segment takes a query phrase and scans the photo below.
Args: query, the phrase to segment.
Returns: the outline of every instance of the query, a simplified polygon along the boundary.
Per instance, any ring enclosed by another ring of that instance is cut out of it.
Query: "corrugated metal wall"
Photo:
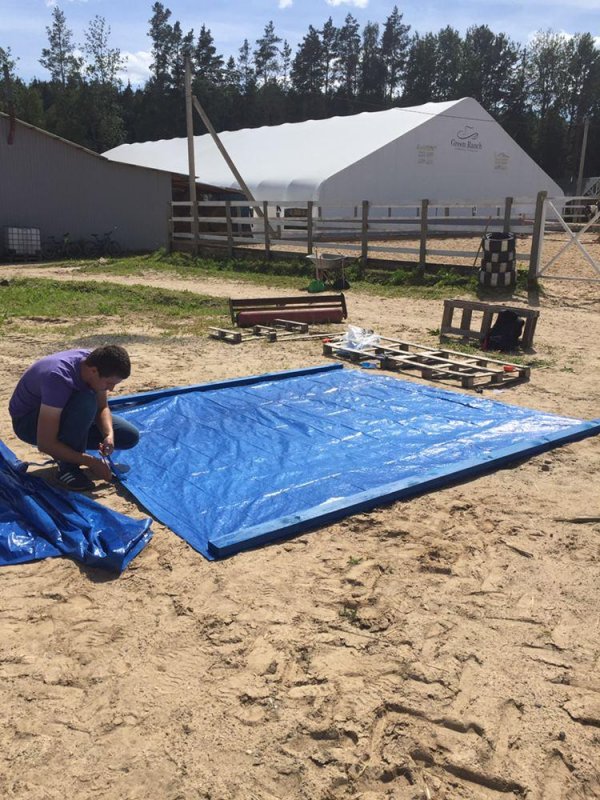
[[[8,146],[9,119],[0,116],[0,226],[35,227],[41,230],[42,241],[51,235],[59,238],[68,231],[72,240],[91,238],[91,234],[112,231],[112,236],[125,250],[152,250],[168,245],[168,217],[171,198],[171,177],[169,173],[115,163],[17,122],[13,144]]]

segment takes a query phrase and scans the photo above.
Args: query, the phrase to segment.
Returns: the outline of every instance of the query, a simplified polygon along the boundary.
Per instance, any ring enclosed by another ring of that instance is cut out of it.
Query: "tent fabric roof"
[[[218,133],[219,137],[250,188],[259,196],[282,199],[300,197],[318,199],[317,189],[325,180],[439,115],[447,115],[465,100],[459,100],[374,112],[366,112],[354,115]],[[187,138],[172,139],[120,145],[103,154],[111,160],[182,173],[188,172]],[[209,134],[194,137],[197,178],[203,182],[224,187],[240,188]],[[480,109],[482,119],[490,116],[474,101],[469,101]],[[301,157],[302,152],[311,154],[309,159]]]
[[[477,101],[470,97],[459,100],[325,119],[219,133],[221,141],[256,199],[272,201],[317,201],[327,205],[340,200],[342,205],[355,204],[365,197],[376,203],[411,202],[416,199],[447,200],[462,196],[478,201],[491,197],[531,198],[541,189],[553,196],[563,195],[561,190]],[[104,153],[111,160],[182,173],[188,170],[187,138],[122,145]],[[226,188],[238,188],[238,184],[210,135],[194,137],[197,178],[203,182]]]

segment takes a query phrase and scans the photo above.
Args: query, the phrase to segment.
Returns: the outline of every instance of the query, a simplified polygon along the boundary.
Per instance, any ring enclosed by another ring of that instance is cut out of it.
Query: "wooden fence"
[[[266,257],[301,256],[329,251],[356,259],[363,270],[376,263],[378,269],[396,270],[399,265],[422,268],[429,266],[475,266],[482,236],[486,232],[512,232],[517,234],[517,261],[529,265],[530,276],[535,277],[540,254],[544,225],[544,203],[547,193],[541,192],[536,199],[514,199],[468,201],[458,200],[432,203],[426,198],[417,203],[397,205],[379,205],[365,200],[358,206],[342,207],[338,204],[327,206],[308,201],[202,201],[197,203],[199,232],[196,242],[192,234],[191,203],[186,201],[173,202],[170,223],[172,248],[202,252],[221,250],[231,257],[259,251]]]

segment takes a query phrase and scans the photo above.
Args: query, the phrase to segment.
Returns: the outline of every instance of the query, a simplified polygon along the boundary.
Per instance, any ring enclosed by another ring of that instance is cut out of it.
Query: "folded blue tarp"
[[[114,457],[132,468],[120,479],[150,512],[208,558],[221,557],[320,525],[359,511],[446,485],[600,431],[600,423],[556,416],[460,393],[333,365],[115,398],[110,406],[141,429],[139,446]]]
[[[52,488],[40,478],[25,474],[20,467],[21,463],[0,440],[0,566],[22,563],[55,556],[68,556],[84,564],[121,572],[151,539],[150,520],[135,520],[104,507],[84,496]]]

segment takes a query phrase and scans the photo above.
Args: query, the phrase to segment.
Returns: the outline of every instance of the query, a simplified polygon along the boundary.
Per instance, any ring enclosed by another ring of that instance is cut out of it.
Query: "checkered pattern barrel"
[[[494,288],[510,288],[516,284],[516,263],[515,236],[511,233],[491,233],[484,235],[482,242],[483,256],[479,273],[479,282],[482,286]]]

